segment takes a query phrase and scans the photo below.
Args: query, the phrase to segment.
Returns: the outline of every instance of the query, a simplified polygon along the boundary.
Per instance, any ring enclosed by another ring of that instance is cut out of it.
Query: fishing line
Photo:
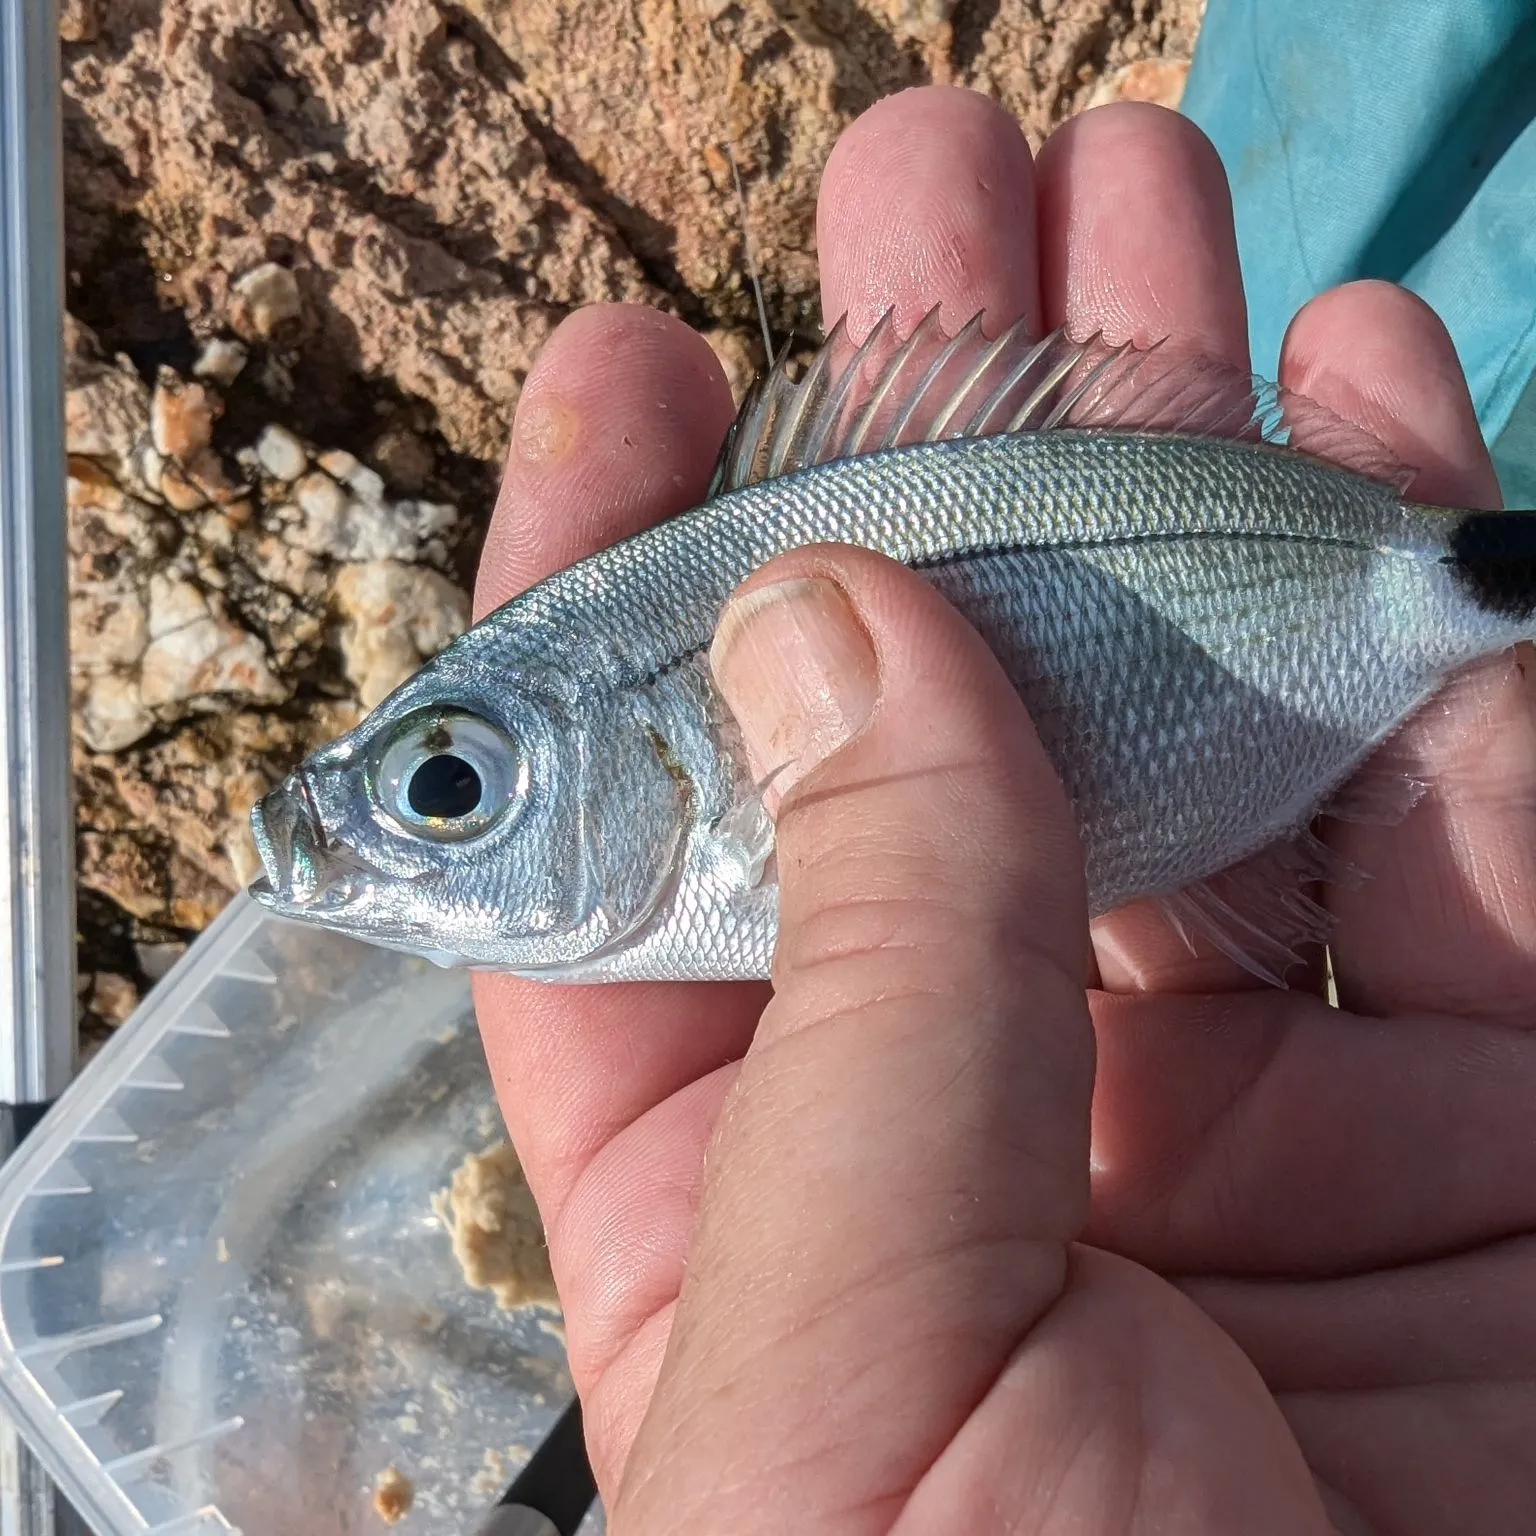
[[[741,225],[744,256],[755,298],[768,364],[772,364],[775,354],[762,286],[751,239],[747,203],[736,157],[731,143],[727,141],[724,147],[731,170]]]

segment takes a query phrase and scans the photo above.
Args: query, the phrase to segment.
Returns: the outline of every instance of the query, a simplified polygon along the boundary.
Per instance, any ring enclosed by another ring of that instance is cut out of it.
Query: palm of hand
[[[929,1418],[901,1453],[862,1473],[857,1456],[820,1466],[792,1417],[772,1443],[725,1447],[738,1484],[791,1485],[786,1514],[820,1496],[838,1509],[825,1528],[1164,1530],[1157,1521],[1181,1506],[1168,1481],[1239,1483],[1274,1449],[1274,1429],[1254,1429],[1236,1406],[1228,1436],[1188,1434],[1194,1408],[1210,1423],[1244,1367],[1211,1318],[1266,1379],[1343,1536],[1472,1536],[1516,1529],[1536,1506],[1536,708],[1513,664],[1487,668],[1450,706],[1465,716],[1437,733],[1429,798],[1398,827],[1335,828],[1342,852],[1374,877],[1360,889],[1331,892],[1340,1001],[1255,989],[1223,962],[1192,958],[1149,913],[1118,913],[1095,933],[1100,987],[1090,995],[1098,1048],[1091,1213],[1048,1318],[1036,1328],[1027,1369],[998,1341],[980,1403],[923,1402],[936,1347],[900,1288],[877,1285],[859,1303],[886,1342],[878,1373],[844,1361],[855,1398],[873,1379],[908,1393],[907,1417]],[[957,91],[914,92],[881,105],[844,138],[820,195],[824,314],[847,310],[856,333],[891,304],[905,327],[937,301],[950,327],[984,309],[992,329],[1021,313],[1247,361],[1242,300],[1226,188],[1210,147],[1173,115],[1132,107],[1090,113],[1059,133],[1033,168],[1022,138],[994,107]],[[652,1395],[692,1240],[705,1150],[767,995],[760,986],[551,988],[498,976],[477,978],[477,1001],[503,1107],[547,1221],[600,1482],[613,1497]],[[591,548],[692,503],[702,494],[730,396],[707,348],[683,327],[651,312],[587,310],[564,326],[529,379],[480,583],[482,611]],[[1323,296],[1300,315],[1288,341],[1282,381],[1371,428],[1421,471],[1413,495],[1450,504],[1494,505],[1496,489],[1448,338],[1418,302],[1380,284]],[[962,1352],[988,1331],[959,1301],[939,1332]],[[900,1192],[870,1189],[872,1220],[900,1220]],[[1061,1370],[1041,1369],[1041,1328],[1060,1338]],[[794,1350],[757,1363],[765,1391]],[[816,1389],[785,1384],[786,1414]],[[1027,1145],[998,1149],[1003,1166],[1021,1162]]]

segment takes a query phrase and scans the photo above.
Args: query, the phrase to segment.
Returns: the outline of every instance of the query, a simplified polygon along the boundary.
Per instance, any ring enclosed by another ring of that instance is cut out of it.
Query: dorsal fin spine
[[[895,321],[893,307],[882,314],[864,341],[856,350],[819,407],[807,433],[807,442],[820,444],[824,450],[830,445],[830,435],[837,422],[840,413],[866,358],[874,354],[883,341],[886,332]],[[818,451],[816,461],[832,456],[825,451]]]
[[[1145,349],[1126,342],[1112,347],[1099,335],[1078,342],[1062,328],[1033,344],[1022,320],[989,343],[976,314],[951,339],[935,305],[903,340],[888,309],[859,346],[850,345],[845,319],[837,322],[798,384],[789,374],[789,343],[749,393],[724,441],[710,489],[711,496],[835,459],[955,436],[974,437],[1060,430],[1229,438],[1281,447],[1405,489],[1413,474],[1367,432],[1306,399],[1261,381],[1233,363],[1197,355],[1169,355],[1160,341]]]
[[[816,389],[829,370],[834,349],[844,329],[844,320],[840,318],[797,387],[793,408],[785,412],[776,423],[765,468],[765,478],[779,474],[783,464],[790,455]]]
[[[1039,430],[1046,431],[1055,429],[1086,394],[1089,389],[1117,362],[1123,357],[1129,348],[1129,341],[1108,352],[1107,356],[1087,372],[1086,376],[1060,400],[1041,424]]]
[[[963,428],[961,436],[980,435],[988,420],[1044,353],[1051,343],[1053,336],[1047,335],[1034,345],[1027,353],[1004,377]]]
[[[851,457],[862,451],[866,432],[883,404],[903,366],[913,353],[915,345],[931,324],[936,324],[941,306],[936,303],[919,322],[907,340],[899,346],[888,361],[862,410],[856,418],[837,457]]]
[[[1091,338],[1086,342],[1076,345],[1070,350],[1049,369],[1006,425],[1003,430],[1010,433],[1022,430],[1040,405],[1070,372],[1086,353],[1095,338]]]
[[[881,441],[881,448],[897,446],[902,434],[926,399],[926,394],[961,347],[969,341],[973,333],[979,332],[981,316],[977,314],[941,348],[911,392],[904,407],[895,414]]]
[[[956,388],[942,410],[936,415],[930,435],[936,440],[943,437],[966,400],[991,366],[1027,325],[1028,316],[1021,316],[988,346],[972,369]],[[963,428],[959,435],[966,435]]]

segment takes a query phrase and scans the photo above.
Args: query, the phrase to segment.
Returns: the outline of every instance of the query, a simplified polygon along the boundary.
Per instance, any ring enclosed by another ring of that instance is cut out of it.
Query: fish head
[[[632,693],[604,681],[601,669],[559,664],[533,646],[521,657],[506,632],[515,622],[503,609],[498,630],[473,629],[378,705],[356,728],[311,754],[252,810],[252,829],[265,871],[250,892],[271,911],[445,963],[486,966],[534,974],[579,969],[641,928],[671,890],[686,831],[689,789]]]

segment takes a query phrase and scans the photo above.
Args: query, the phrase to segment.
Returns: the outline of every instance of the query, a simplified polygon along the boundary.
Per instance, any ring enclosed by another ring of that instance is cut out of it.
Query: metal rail
[[[62,369],[62,161],[57,0],[0,0],[0,754],[6,779],[0,799],[0,1158],[8,1153],[72,1075],[75,1051],[73,863],[70,783]],[[10,1424],[0,1422],[0,1536],[53,1536],[65,1518],[52,1487]]]
[[[0,751],[6,778],[0,813],[0,1102],[11,1106],[42,1105],[58,1093],[72,1073],[74,1051],[72,826],[70,788],[62,345],[62,190],[56,0],[4,0],[0,7],[0,541]]]

